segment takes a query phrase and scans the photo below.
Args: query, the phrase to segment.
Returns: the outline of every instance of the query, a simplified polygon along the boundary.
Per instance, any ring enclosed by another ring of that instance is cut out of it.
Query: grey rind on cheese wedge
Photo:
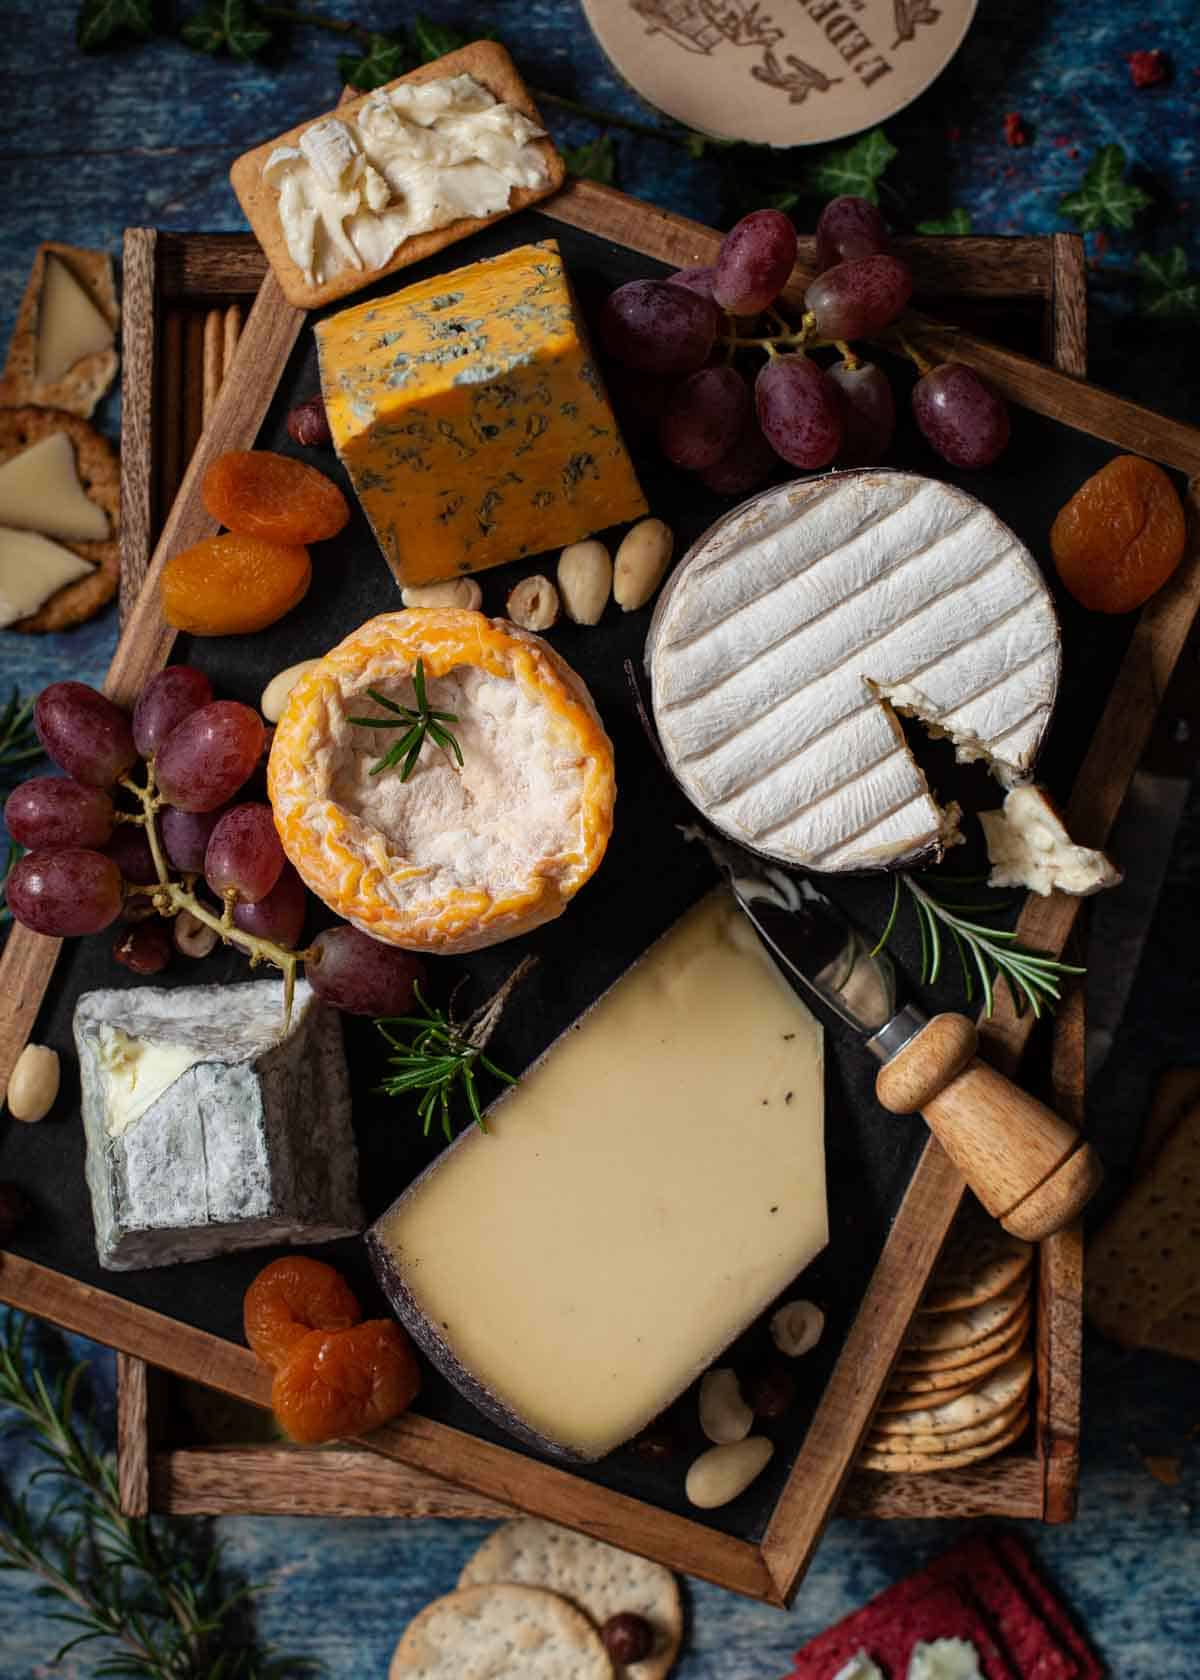
[[[677,567],[656,604],[646,648],[656,726],[670,768],[696,806],[725,834],[763,855],[825,872],[891,868],[940,853],[957,839],[957,809],[940,807],[905,742],[897,713],[917,716],[930,734],[950,737],[961,760],[982,759],[1006,788],[1028,779],[1052,714],[1061,670],[1060,636],[1051,596],[1032,556],[990,509],[956,487],[904,471],[872,470],[831,474],[769,489],[733,510],[701,537]]]
[[[282,981],[277,978],[246,984],[100,990],[83,994],[75,1008],[74,1033],[80,1063],[87,1181],[92,1201],[98,1258],[106,1269],[121,1270],[164,1265],[267,1244],[332,1240],[362,1229],[348,1073],[337,1014],[320,1004],[306,982],[298,983],[290,1025],[284,1030]]]
[[[525,1443],[556,1457],[589,1462],[629,1440],[692,1383],[793,1281],[827,1243],[821,1029],[782,977],[727,893],[709,895],[669,930],[486,1114],[487,1131],[466,1130],[367,1232],[367,1245],[383,1290],[416,1343],[475,1406]]]

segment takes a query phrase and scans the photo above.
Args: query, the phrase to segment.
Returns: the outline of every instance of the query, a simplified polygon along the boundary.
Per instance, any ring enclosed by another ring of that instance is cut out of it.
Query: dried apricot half
[[[172,557],[163,568],[160,583],[162,609],[167,622],[177,629],[203,636],[249,633],[266,628],[298,604],[307,592],[311,579],[311,565],[307,549],[228,532],[200,542]]]
[[[319,470],[294,458],[267,451],[232,451],[219,456],[206,471],[202,484],[202,497],[207,511],[233,532],[285,544],[302,545],[330,538],[342,530],[349,519],[350,508],[341,490]]]
[[[363,1315],[356,1297],[339,1272],[326,1263],[295,1254],[270,1263],[257,1275],[245,1294],[243,1310],[244,1329],[247,1342],[256,1355],[273,1369],[282,1366],[297,1343],[313,1331],[327,1332],[347,1329],[359,1323]]]
[[[410,1342],[398,1325],[390,1320],[370,1320],[351,1328],[332,1332],[313,1331],[297,1342],[273,1381],[272,1404],[278,1422],[292,1440],[305,1444],[316,1444],[369,1431],[406,1411],[420,1387],[419,1365]]]
[[[1182,560],[1186,542],[1186,521],[1181,501],[1169,477],[1160,467],[1140,457],[1118,456],[1086,481],[1058,513],[1050,533],[1051,549],[1060,578],[1074,598],[1089,609],[1115,615],[1138,608],[1166,582]]]

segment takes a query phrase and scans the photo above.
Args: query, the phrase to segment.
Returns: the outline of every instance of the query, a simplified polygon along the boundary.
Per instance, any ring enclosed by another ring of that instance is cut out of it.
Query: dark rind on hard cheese
[[[507,207],[490,216],[462,218],[436,230],[410,235],[387,263],[373,269],[345,268],[323,283],[309,285],[289,254],[278,216],[278,192],[264,181],[263,168],[276,147],[297,145],[301,133],[326,117],[354,117],[371,93],[365,93],[331,110],[314,114],[284,133],[243,154],[233,164],[229,177],[243,210],[288,301],[300,309],[314,309],[375,284],[381,278],[428,257],[483,228],[552,195],[561,188],[566,177],[566,166],[549,135],[531,142],[542,154],[548,175],[543,187],[511,187]],[[417,84],[464,74],[470,75],[503,103],[508,103],[544,130],[545,124],[509,53],[500,43],[481,39],[403,75],[380,90],[385,92],[402,83]]]

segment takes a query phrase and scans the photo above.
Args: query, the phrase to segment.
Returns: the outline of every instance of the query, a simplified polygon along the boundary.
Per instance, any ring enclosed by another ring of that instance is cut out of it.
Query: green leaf
[[[342,54],[337,57],[338,72],[343,82],[365,92],[395,80],[411,65],[410,51],[404,41],[394,36],[372,33],[369,38],[367,50],[364,55]]]
[[[1125,179],[1127,160],[1123,148],[1115,143],[1100,149],[1090,161],[1081,189],[1062,197],[1058,213],[1078,224],[1080,231],[1088,232],[1107,227],[1130,230],[1139,211],[1149,206],[1152,200],[1145,191]]]
[[[430,62],[462,47],[472,39],[484,38],[477,35],[469,37],[418,12],[413,19],[411,27],[413,42],[422,62]]]
[[[927,219],[916,223],[916,232],[921,235],[938,236],[964,236],[972,233],[972,219],[968,211],[961,207],[954,207],[945,217]]]
[[[569,171],[578,178],[612,184],[615,178],[617,161],[614,143],[610,135],[603,134],[576,148],[564,148],[563,155]]]
[[[180,31],[181,38],[193,49],[210,54],[216,54],[226,49],[235,57],[244,61],[252,59],[272,41],[272,31],[259,11],[249,0],[208,0],[199,13],[185,22]]]
[[[810,164],[802,177],[802,185],[810,194],[831,197],[849,194],[863,197],[873,204],[878,205],[877,183],[898,152],[881,129],[876,127],[846,146],[831,149]]]
[[[146,40],[153,32],[152,0],[83,0],[77,13],[75,30],[77,45],[85,52],[96,51],[121,35],[131,35]]]
[[[1139,298],[1139,307],[1143,316],[1167,320],[1200,321],[1200,281],[1189,277],[1186,255],[1182,247],[1175,246],[1160,256],[1143,251],[1137,255],[1137,264],[1142,273],[1143,282]]]

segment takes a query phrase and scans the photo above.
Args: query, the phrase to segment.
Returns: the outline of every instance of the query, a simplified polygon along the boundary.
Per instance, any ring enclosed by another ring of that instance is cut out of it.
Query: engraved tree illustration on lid
[[[812,91],[825,92],[844,79],[839,77],[828,77],[821,70],[790,53],[786,57],[787,70],[782,66],[774,53],[768,47],[764,52],[762,64],[753,66],[751,72],[753,77],[764,84],[788,92],[789,104],[801,104]]]
[[[758,0],[630,0],[631,8],[651,25],[651,33],[662,32],[685,50],[708,55],[724,40],[734,45],[771,47],[783,37],[783,31],[774,25],[770,17],[761,12]]]

